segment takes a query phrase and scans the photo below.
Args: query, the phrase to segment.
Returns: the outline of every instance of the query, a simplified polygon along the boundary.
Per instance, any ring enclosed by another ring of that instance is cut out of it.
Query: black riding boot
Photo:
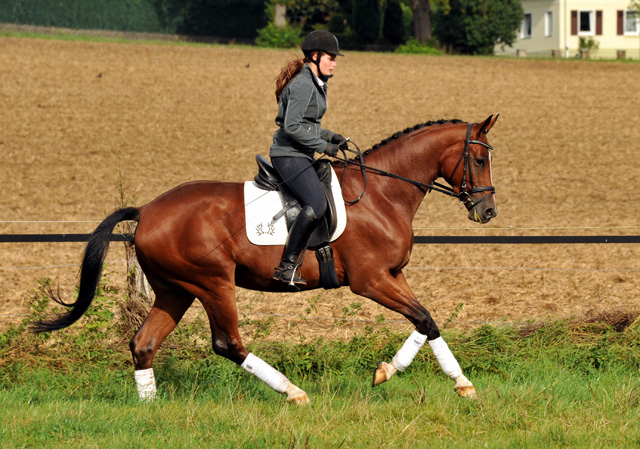
[[[301,211],[293,223],[289,231],[280,265],[276,267],[273,279],[288,283],[299,284],[306,284],[305,280],[296,275],[296,264],[301,253],[306,247],[312,232],[316,227],[319,221],[313,210],[310,206],[305,206]]]

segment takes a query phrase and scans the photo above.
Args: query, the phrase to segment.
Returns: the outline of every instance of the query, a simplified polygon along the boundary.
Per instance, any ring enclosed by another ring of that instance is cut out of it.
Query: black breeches
[[[311,206],[316,216],[321,217],[325,214],[327,207],[327,203],[321,183],[315,171],[312,161],[305,157],[275,157],[271,159],[273,165],[278,171],[288,187],[292,192],[303,207],[307,205]]]

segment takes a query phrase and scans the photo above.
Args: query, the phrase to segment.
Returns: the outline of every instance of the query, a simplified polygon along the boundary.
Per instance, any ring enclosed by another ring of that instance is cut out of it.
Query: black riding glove
[[[347,139],[341,135],[339,134],[334,134],[332,138],[331,139],[331,143],[337,144],[339,148],[340,147],[341,147],[347,143]]]
[[[333,143],[329,143],[328,142],[327,147],[324,152],[327,155],[331,157],[335,157],[336,156],[339,149],[339,146]]]

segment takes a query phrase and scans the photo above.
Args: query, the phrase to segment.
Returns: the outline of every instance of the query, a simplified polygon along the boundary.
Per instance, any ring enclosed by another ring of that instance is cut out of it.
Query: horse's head
[[[498,117],[489,116],[482,124],[468,124],[465,139],[454,146],[445,155],[441,170],[443,176],[451,186],[453,190],[469,212],[469,219],[483,224],[488,222],[497,215],[497,211],[495,199],[495,189],[492,184],[491,153],[492,147],[488,144],[486,135],[495,123]]]

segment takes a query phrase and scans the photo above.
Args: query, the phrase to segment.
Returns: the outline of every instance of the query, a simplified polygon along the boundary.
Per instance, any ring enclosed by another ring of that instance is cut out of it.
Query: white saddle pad
[[[279,193],[275,191],[266,191],[257,187],[254,181],[247,181],[244,185],[246,228],[247,235],[251,243],[258,245],[284,245],[287,237],[286,219],[284,215],[274,222],[274,217],[282,210],[283,206]],[[332,184],[332,193],[336,207],[337,225],[335,232],[331,236],[330,241],[335,241],[343,232],[346,227],[346,210],[339,182],[335,173],[331,168]]]

